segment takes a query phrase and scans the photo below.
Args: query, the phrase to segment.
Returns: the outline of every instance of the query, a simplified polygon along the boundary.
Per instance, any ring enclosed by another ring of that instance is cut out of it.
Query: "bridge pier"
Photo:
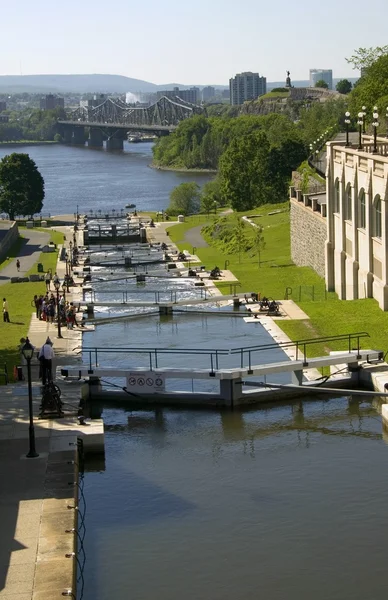
[[[118,137],[113,136],[107,140],[106,145],[106,149],[110,151],[113,150],[123,150],[124,146],[123,144],[124,140],[122,138],[118,138]]]
[[[63,130],[63,142],[66,144],[71,144],[72,142],[72,136],[73,132],[71,128],[69,127],[64,127]]]
[[[103,147],[103,140],[104,138],[103,133],[100,129],[94,128],[90,128],[89,130],[88,147]]]
[[[85,143],[85,134],[84,127],[75,127],[73,130],[72,143],[75,145],[84,145]]]

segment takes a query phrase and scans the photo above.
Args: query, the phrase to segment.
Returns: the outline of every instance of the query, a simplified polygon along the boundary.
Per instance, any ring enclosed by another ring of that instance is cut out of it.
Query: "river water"
[[[104,407],[106,462],[85,473],[86,518],[84,600],[256,600],[260,598],[271,600],[385,600],[388,517],[387,434],[383,434],[378,399],[362,402],[349,398],[306,400],[232,412],[161,409],[154,411]],[[210,177],[150,170],[151,146],[147,144],[127,145],[125,154],[61,146],[16,148],[32,155],[46,180],[45,213],[58,214],[112,208],[119,209],[131,201],[141,210],[160,210],[166,208],[170,190],[181,181],[195,180],[201,184]],[[84,338],[84,346],[127,346],[169,348],[226,348],[270,342],[270,336],[258,323],[247,325],[240,317],[222,316],[215,306],[213,315],[184,313],[163,319],[156,315],[135,315],[123,322],[100,325]],[[147,291],[179,290],[184,296],[199,294],[187,280],[168,280],[159,278],[138,287],[133,280],[105,283],[101,292],[95,284],[97,298],[111,300],[110,290],[147,297]],[[120,276],[120,269],[97,268],[97,274],[113,279]],[[95,316],[102,319],[108,313],[121,314],[123,309],[99,308]],[[278,348],[264,359],[270,361],[285,359]],[[14,149],[0,148],[0,158]],[[120,367],[122,356],[116,356],[112,363]],[[186,359],[177,353],[177,366]]]
[[[45,197],[42,214],[71,214],[77,211],[77,206],[84,212],[125,208],[126,204],[135,203],[138,211],[147,210],[157,211],[166,209],[169,203],[169,194],[173,188],[183,182],[194,181],[201,185],[212,178],[210,174],[190,173],[178,173],[153,169],[148,166],[152,160],[152,143],[125,143],[124,152],[108,152],[104,150],[62,145],[30,146],[0,146],[0,159],[13,152],[28,153],[35,162],[45,181]]]

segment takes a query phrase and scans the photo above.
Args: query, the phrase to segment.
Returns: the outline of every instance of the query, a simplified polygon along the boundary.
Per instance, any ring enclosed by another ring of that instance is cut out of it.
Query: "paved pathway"
[[[22,230],[21,234],[24,238],[24,242],[19,252],[18,257],[13,260],[6,266],[0,270],[0,285],[9,282],[10,278],[13,277],[24,276],[38,261],[44,245],[47,245],[50,239],[50,234],[45,232],[30,230]],[[17,258],[19,258],[21,265],[20,272],[17,271],[16,262]]]

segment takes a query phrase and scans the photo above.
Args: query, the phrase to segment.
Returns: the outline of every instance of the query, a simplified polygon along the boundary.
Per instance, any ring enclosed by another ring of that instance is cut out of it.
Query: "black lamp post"
[[[69,284],[70,274],[68,266],[68,255],[66,252],[65,256],[66,262],[66,277],[65,275],[66,289],[67,293],[69,293]]]
[[[358,119],[357,124],[359,128],[359,140],[358,149],[361,150],[362,150],[363,146],[362,145],[362,132],[364,124],[364,114],[361,110],[358,114]]]
[[[34,349],[30,342],[28,338],[22,348],[22,353],[27,363],[28,390],[29,402],[29,451],[26,458],[35,458],[40,455],[36,452],[35,443],[35,436],[33,420],[32,390],[31,371],[31,360],[33,355]]]
[[[350,113],[348,110],[345,114],[345,119],[346,135],[346,142],[345,146],[348,147],[350,146],[349,141],[349,126],[351,121],[350,120]]]
[[[57,294],[57,319],[58,335],[57,333],[58,338],[62,338],[63,337],[61,333],[61,320],[60,311],[59,296],[60,282],[61,281],[57,280],[54,282],[54,286]]]
[[[373,128],[373,152],[374,154],[378,153],[377,144],[377,129],[379,125],[378,119],[379,117],[377,110],[378,112],[378,108],[376,105],[373,110],[374,110],[373,115],[373,120],[372,124]]]
[[[367,133],[366,132],[366,106],[362,106],[363,120],[363,134]]]
[[[214,213],[216,216],[217,212],[217,208],[218,204],[216,200],[214,200]]]
[[[386,109],[386,118],[387,132],[386,136],[388,139],[388,106]]]
[[[69,243],[70,259],[70,269],[72,266],[72,260],[73,256],[72,251],[73,247],[73,243],[71,240]]]

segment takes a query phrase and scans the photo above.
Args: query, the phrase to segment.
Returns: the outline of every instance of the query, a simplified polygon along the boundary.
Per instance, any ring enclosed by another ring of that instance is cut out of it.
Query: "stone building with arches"
[[[326,286],[329,291],[336,291],[340,299],[375,298],[383,310],[388,310],[388,212],[386,206],[388,199],[388,139],[378,138],[377,153],[373,153],[373,141],[365,135],[361,149],[349,147],[339,142],[328,142],[327,147],[326,186],[326,207],[327,237],[325,247],[325,276]]]
[[[383,310],[388,310],[388,139],[378,137],[376,150],[372,137],[363,135],[361,150],[356,145],[346,146],[345,141],[336,140],[326,144],[326,189],[310,190],[304,194],[293,185],[290,189],[291,254],[294,264],[312,267],[320,276],[325,278],[326,289],[337,293],[339,298],[345,300],[375,298]]]

